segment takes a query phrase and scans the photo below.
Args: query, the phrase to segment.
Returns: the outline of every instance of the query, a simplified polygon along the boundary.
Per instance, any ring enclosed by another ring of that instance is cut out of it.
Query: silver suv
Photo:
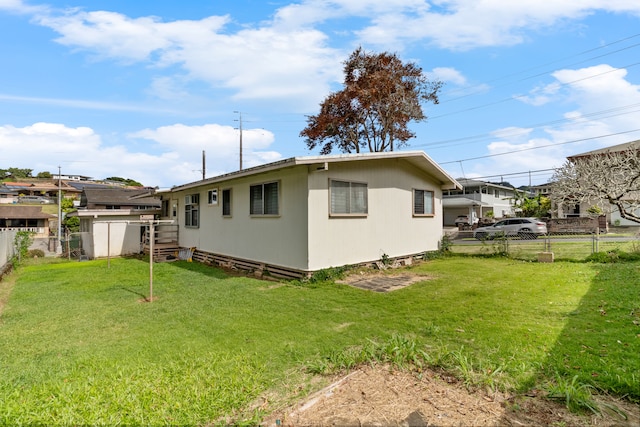
[[[523,239],[534,239],[541,235],[547,234],[547,228],[546,223],[536,218],[510,218],[501,220],[490,226],[480,227],[474,230],[474,238],[479,240],[492,239],[496,237],[510,237],[517,236]]]

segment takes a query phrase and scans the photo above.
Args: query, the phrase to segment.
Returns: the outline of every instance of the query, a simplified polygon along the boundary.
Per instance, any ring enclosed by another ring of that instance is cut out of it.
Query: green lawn
[[[473,381],[503,388],[522,390],[573,377],[600,390],[640,400],[640,266],[636,263],[605,264],[567,263],[542,264],[502,259],[451,257],[423,263],[410,269],[427,280],[388,294],[373,293],[333,283],[279,283],[225,275],[222,271],[195,263],[178,262],[154,264],[154,302],[143,302],[149,291],[149,263],[125,258],[107,261],[38,263],[23,266],[0,284],[0,425],[31,424],[204,424],[242,413],[259,396],[268,391],[285,397],[305,392],[305,368],[351,347],[406,336],[426,351],[432,363],[448,367],[465,379],[465,373],[477,373]]]

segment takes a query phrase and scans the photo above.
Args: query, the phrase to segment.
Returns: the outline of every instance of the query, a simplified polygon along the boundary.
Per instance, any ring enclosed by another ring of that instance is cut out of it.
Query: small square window
[[[217,189],[212,189],[208,190],[207,195],[208,193],[208,205],[217,205],[218,203],[218,189],[216,188]]]
[[[253,185],[250,188],[250,215],[279,215],[279,187],[278,182],[272,182],[263,184]]]

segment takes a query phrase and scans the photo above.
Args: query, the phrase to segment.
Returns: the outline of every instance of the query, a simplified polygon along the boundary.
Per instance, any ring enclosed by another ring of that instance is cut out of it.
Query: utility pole
[[[239,114],[239,166],[239,170],[243,170],[243,138],[242,117],[242,113],[239,111],[234,111],[234,113]]]
[[[202,154],[202,180],[205,180],[206,170],[205,152],[203,149]]]
[[[62,200],[61,183],[61,168],[62,167],[58,166],[59,171],[58,176],[58,212],[57,231],[56,254],[62,254],[61,235],[62,226],[61,221],[62,223],[62,213],[61,204]]]

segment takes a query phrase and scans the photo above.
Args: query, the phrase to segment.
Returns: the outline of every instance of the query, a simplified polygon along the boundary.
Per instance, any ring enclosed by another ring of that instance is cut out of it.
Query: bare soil
[[[570,412],[562,403],[548,399],[543,392],[533,391],[524,395],[517,395],[481,390],[470,391],[454,378],[446,374],[428,370],[419,374],[395,369],[385,365],[367,365],[346,374],[332,378],[329,386],[291,406],[276,410],[260,424],[266,426],[475,426],[601,426],[640,427],[640,406],[608,396],[597,396],[596,400],[602,409],[600,414],[587,413],[577,414]],[[351,274],[340,282],[374,292],[390,292],[430,278],[405,272],[397,275],[367,270]]]
[[[562,405],[535,392],[519,396],[479,390],[471,392],[454,379],[432,371],[427,371],[420,374],[392,369],[388,366],[372,366],[364,366],[343,376],[335,378],[331,385],[296,404],[276,411],[263,421],[262,426],[558,426],[640,426],[640,406],[629,402],[608,397],[597,397],[599,403],[606,404],[601,414],[573,414]],[[614,406],[618,411],[605,408]]]

